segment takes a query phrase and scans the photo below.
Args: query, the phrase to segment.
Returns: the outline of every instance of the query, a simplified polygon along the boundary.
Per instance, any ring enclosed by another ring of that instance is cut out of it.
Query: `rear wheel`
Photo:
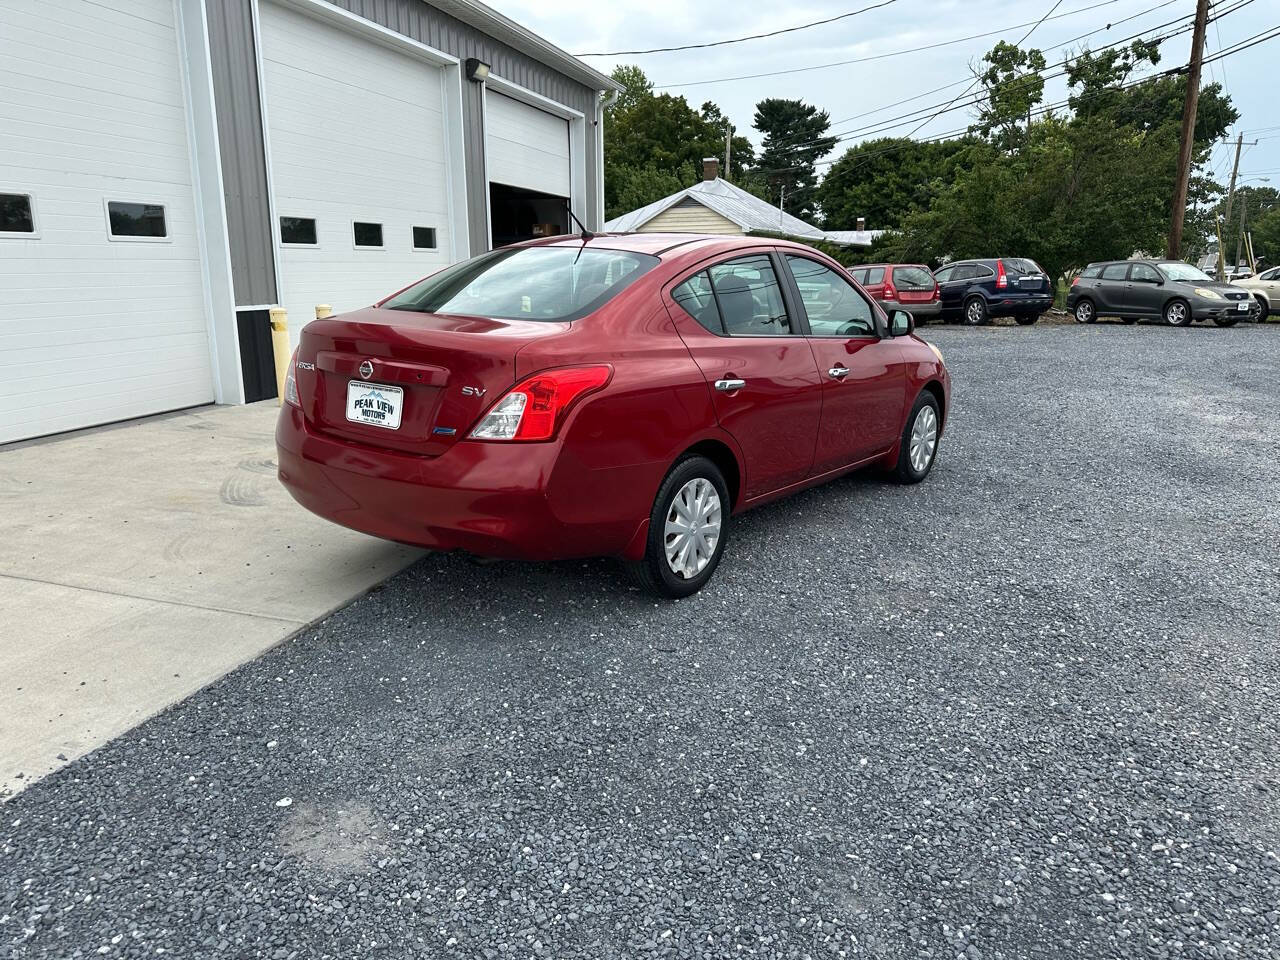
[[[925,389],[917,398],[905,425],[901,439],[899,455],[894,474],[898,481],[905,484],[919,483],[929,474],[936,459],[941,423],[941,413],[937,399],[931,391]]]
[[[638,584],[656,595],[672,599],[686,597],[698,591],[710,580],[723,555],[729,518],[730,500],[726,483],[720,470],[706,457],[691,455],[680,460],[671,468],[660,487],[651,513],[645,553],[642,560],[628,565]]]
[[[962,316],[965,324],[972,326],[984,324],[987,320],[988,313],[986,303],[982,297],[975,296],[968,299],[965,303]]]
[[[1167,325],[1178,327],[1186,327],[1192,323],[1192,317],[1189,306],[1186,301],[1179,299],[1173,299],[1166,304],[1163,311],[1163,319]]]
[[[1076,305],[1074,311],[1074,316],[1077,323],[1086,324],[1096,322],[1096,313],[1093,302],[1088,299],[1081,299]]]
[[[1259,312],[1256,316],[1256,322],[1264,322],[1269,318],[1270,310],[1268,299],[1263,296],[1256,296],[1255,298],[1259,308]]]

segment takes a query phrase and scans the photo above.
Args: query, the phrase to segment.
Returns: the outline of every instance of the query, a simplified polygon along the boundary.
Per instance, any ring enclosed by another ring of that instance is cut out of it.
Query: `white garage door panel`
[[[42,0],[7,0],[0,4],[0,189],[35,195],[38,239],[0,239],[0,442],[210,402],[214,397],[179,59],[173,0],[62,0],[56,20]],[[158,242],[108,239],[106,199],[165,204],[168,238]]]
[[[314,246],[281,245],[281,303],[289,312],[293,340],[319,303],[330,303],[337,312],[367,306],[449,263],[450,235],[443,77],[441,69],[294,9],[264,0],[260,11],[274,200],[277,216],[315,219],[318,244]],[[382,223],[383,249],[355,248],[352,221]],[[412,249],[412,227],[435,228],[438,248],[420,251]]]
[[[512,98],[488,90],[485,101],[486,121],[486,162],[490,181],[539,191],[568,198],[571,192],[571,178],[569,152],[569,130],[567,121]]]

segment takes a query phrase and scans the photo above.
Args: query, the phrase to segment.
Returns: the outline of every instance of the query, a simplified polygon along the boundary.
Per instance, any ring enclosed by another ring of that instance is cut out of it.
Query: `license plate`
[[[346,418],[350,421],[395,430],[400,426],[403,406],[403,391],[402,387],[356,381],[349,381],[346,404]]]
[[[1236,307],[1237,311],[1242,312],[1247,312],[1249,309],[1249,303],[1246,301],[1240,301]]]

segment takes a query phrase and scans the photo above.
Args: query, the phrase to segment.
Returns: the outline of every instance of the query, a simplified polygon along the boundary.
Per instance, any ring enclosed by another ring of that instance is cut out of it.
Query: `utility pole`
[[[732,124],[726,121],[725,136],[725,179],[730,181],[731,145],[731,141],[733,129]]]
[[[1233,265],[1233,275],[1238,269],[1241,258],[1242,246],[1248,223],[1248,199],[1245,195],[1242,199],[1242,219],[1236,239],[1236,248],[1235,259]]]
[[[1233,201],[1242,147],[1242,133],[1238,135],[1232,171],[1229,184],[1225,215],[1226,222],[1230,226]],[[1224,256],[1220,248],[1218,280],[1223,281],[1225,277],[1222,267]]]
[[[1172,216],[1166,253],[1170,259],[1179,259],[1191,167],[1205,36],[1208,17],[1209,0],[1198,0],[1191,49],[1190,60],[1187,70],[1187,89],[1183,115],[1176,185],[1173,198]]]

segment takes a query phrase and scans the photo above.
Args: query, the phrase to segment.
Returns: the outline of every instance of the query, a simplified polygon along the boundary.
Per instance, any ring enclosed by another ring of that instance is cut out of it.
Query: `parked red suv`
[[[851,276],[886,310],[900,308],[909,311],[918,324],[923,324],[938,316],[941,308],[939,288],[931,271],[926,266],[917,264],[873,264],[850,268]]]
[[[628,561],[642,584],[667,597],[688,596],[706,583],[722,557],[732,515],[863,466],[882,465],[907,484],[923,480],[933,465],[949,406],[950,381],[939,351],[914,336],[910,314],[884,315],[835,262],[802,244],[747,238],[642,234],[556,238],[501,248],[445,269],[369,308],[307,324],[290,368],[276,436],[280,479],[300,504],[335,522],[387,539],[483,556],[539,560],[614,554]]]

